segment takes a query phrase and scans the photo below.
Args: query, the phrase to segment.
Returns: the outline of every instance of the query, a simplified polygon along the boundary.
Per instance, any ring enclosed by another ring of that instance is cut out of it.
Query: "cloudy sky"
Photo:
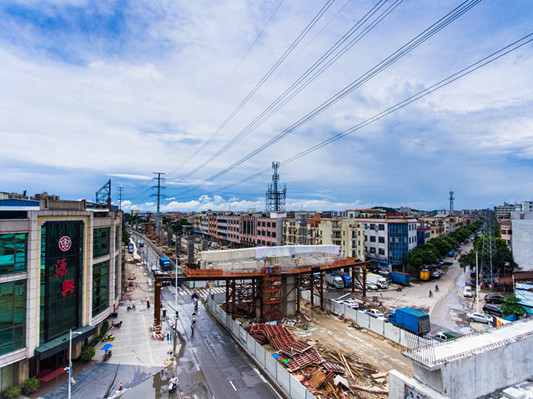
[[[461,1],[231,0],[212,1],[140,0],[1,0],[0,5],[0,191],[36,193],[46,191],[68,199],[94,199],[96,191],[111,178],[113,201],[118,202],[118,187],[123,187],[125,209],[154,209],[154,172],[165,172],[163,210],[263,210],[272,161],[281,161],[280,181],[287,186],[287,209],[327,210],[380,205],[433,209],[448,208],[449,190],[455,190],[455,209],[487,208],[505,202],[533,200],[533,41],[424,97],[377,120],[373,117],[533,32],[533,3],[528,1]],[[347,130],[352,133],[310,152],[305,151]],[[446,19],[455,9],[459,16]],[[432,30],[439,19],[444,25]]]

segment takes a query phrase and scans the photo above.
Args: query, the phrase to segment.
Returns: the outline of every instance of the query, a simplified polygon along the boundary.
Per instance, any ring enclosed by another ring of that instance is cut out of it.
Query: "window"
[[[370,241],[371,242],[376,242],[376,237],[375,236],[371,236],[369,237]]]
[[[385,250],[381,248],[380,247],[378,251],[380,255],[385,255]]]
[[[272,227],[275,228],[276,228],[276,222],[272,222]]]
[[[8,353],[24,347],[25,345],[25,331],[26,303],[26,280],[20,280],[1,284],[0,285],[0,355]]]
[[[369,227],[371,229],[375,229],[375,224],[370,224]]]
[[[385,243],[385,237],[379,237],[378,239],[379,243]]]
[[[95,258],[106,255],[110,254],[110,228],[95,228],[93,234],[93,258]]]
[[[109,286],[108,288],[109,280],[109,261],[105,261],[93,265],[93,304],[92,315],[93,317],[97,315],[103,311],[108,307],[109,299]]]
[[[378,227],[378,229],[383,231],[384,229],[385,231],[385,225],[383,224],[379,224]]]
[[[370,249],[370,253],[375,253],[376,252],[376,248],[372,247]]]
[[[267,222],[267,227],[271,227],[271,223],[269,222]]]
[[[22,272],[26,271],[26,248],[27,234],[2,234],[0,237],[0,275]]]

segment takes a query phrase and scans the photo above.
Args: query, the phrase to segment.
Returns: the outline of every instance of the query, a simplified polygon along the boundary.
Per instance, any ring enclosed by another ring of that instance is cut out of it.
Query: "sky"
[[[533,32],[533,3],[529,1],[461,1],[231,0],[208,1],[82,0],[1,0],[0,9],[0,192],[54,193],[64,199],[95,199],[95,193],[111,179],[112,202],[117,204],[122,186],[122,209],[156,210],[155,172],[163,172],[161,211],[265,210],[265,194],[272,177],[272,161],[280,161],[280,183],[287,186],[287,210],[337,210],[377,206],[448,209],[450,190],[454,191],[455,209],[478,209],[533,199],[533,41],[437,90],[378,119],[381,113]],[[460,6],[465,11],[434,32],[427,29]],[[347,130],[351,133],[321,147],[326,141]]]

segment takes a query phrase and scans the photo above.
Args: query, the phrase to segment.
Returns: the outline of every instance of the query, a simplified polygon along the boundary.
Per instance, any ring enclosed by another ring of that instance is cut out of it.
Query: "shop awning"
[[[69,346],[69,337],[70,335],[67,331],[67,333],[59,337],[41,345],[35,349],[35,357],[40,360],[45,359],[68,348]],[[86,327],[81,327],[73,331],[72,338],[72,343],[74,344],[79,342],[93,335],[96,331],[96,326],[84,326]]]

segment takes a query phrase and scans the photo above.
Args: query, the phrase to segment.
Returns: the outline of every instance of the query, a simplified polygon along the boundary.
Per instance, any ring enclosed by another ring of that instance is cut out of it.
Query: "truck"
[[[352,280],[350,274],[346,272],[342,271],[335,271],[331,274],[334,276],[337,276],[342,278],[344,282],[344,287],[349,288],[351,288],[352,284]]]
[[[374,284],[378,286],[378,288],[386,289],[388,286],[388,279],[382,276],[376,274],[368,273],[366,276],[366,281]]]
[[[330,274],[325,274],[325,280],[328,285],[331,286],[335,288],[344,288],[344,281],[342,277],[336,275]]]
[[[393,282],[403,285],[409,285],[410,281],[410,276],[408,273],[396,272],[391,272],[391,277]]]
[[[170,259],[167,257],[160,257],[159,260],[159,265],[161,269],[161,270],[166,271],[171,270],[172,266],[171,265]]]
[[[424,281],[428,281],[430,278],[430,271],[427,269],[422,269],[420,272],[420,280]]]
[[[389,314],[389,322],[396,326],[411,332],[420,336],[422,336],[430,332],[431,328],[429,314],[410,308],[406,307],[404,308],[399,308]]]
[[[130,254],[134,253],[134,245],[131,241],[128,245],[128,251]]]

